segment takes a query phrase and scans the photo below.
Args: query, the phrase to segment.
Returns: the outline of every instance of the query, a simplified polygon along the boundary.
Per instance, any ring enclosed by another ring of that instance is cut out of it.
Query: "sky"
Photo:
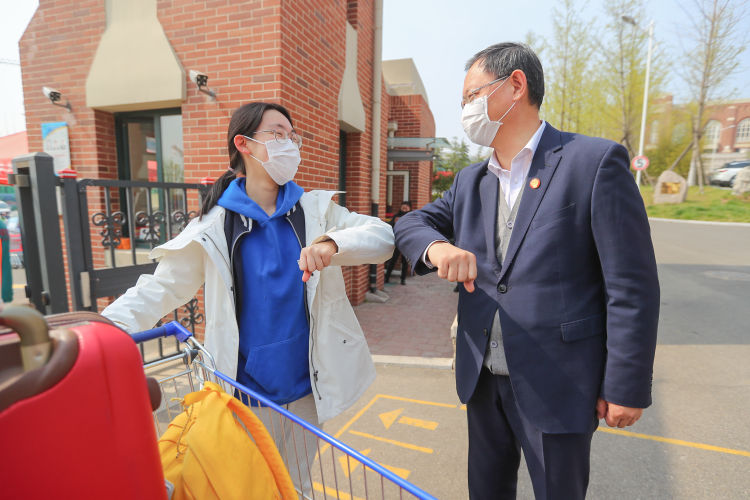
[[[440,137],[466,139],[460,124],[460,96],[464,75],[464,63],[476,52],[492,44],[503,41],[523,41],[529,31],[547,39],[552,39],[552,11],[560,0],[535,0],[519,1],[497,0],[384,0],[383,27],[383,59],[412,58],[423,81],[436,124],[436,135]],[[24,130],[23,108],[20,67],[4,61],[19,61],[18,42],[37,6],[37,0],[0,0],[0,132],[0,136]],[[654,38],[659,48],[673,55],[681,53],[680,36],[687,24],[686,17],[677,0],[650,0],[645,18],[655,21]],[[727,92],[736,89],[733,98],[750,98],[750,49],[741,54],[741,69],[726,83]],[[589,0],[584,13],[586,17],[604,18],[602,10],[605,0]],[[664,87],[679,98],[684,92],[685,84],[673,74]],[[542,53],[542,65],[546,64]]]

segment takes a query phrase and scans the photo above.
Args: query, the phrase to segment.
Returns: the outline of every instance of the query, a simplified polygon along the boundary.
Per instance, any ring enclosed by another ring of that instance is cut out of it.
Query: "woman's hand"
[[[307,283],[312,273],[316,270],[321,270],[330,264],[332,256],[338,252],[338,245],[331,239],[316,243],[302,249],[298,263],[299,269],[303,271],[302,281]]]

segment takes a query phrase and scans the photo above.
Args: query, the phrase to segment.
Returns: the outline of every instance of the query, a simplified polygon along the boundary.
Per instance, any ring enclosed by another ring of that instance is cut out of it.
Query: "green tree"
[[[546,119],[555,126],[564,130],[573,132],[590,133],[596,119],[590,115],[597,110],[596,102],[597,86],[593,75],[594,59],[594,46],[590,41],[597,36],[595,19],[585,20],[580,13],[585,10],[586,4],[578,5],[575,0],[564,0],[562,9],[555,7],[552,14],[554,32],[552,42],[543,44],[546,61],[545,70],[548,75],[545,79],[547,88],[543,114]]]
[[[684,154],[691,143],[692,138],[689,125],[691,112],[689,107],[680,106],[672,108],[669,114],[654,114],[652,118],[659,122],[656,146],[648,152],[650,163],[647,173],[652,179],[658,178],[661,173],[670,169],[682,176],[687,178],[689,167],[689,155]]]
[[[604,5],[607,22],[604,29],[604,36],[598,50],[601,60],[598,79],[602,84],[604,96],[601,118],[603,123],[604,135],[624,145],[632,156],[636,155],[640,131],[646,70],[648,37],[644,15],[646,8],[644,0],[613,0]],[[649,101],[648,111],[653,110],[653,103],[659,94],[667,73],[666,57],[660,50],[653,50],[649,88]]]
[[[480,148],[480,151],[472,155],[469,145],[463,139],[453,138],[448,140],[450,147],[442,148],[433,163],[433,173],[432,196],[433,200],[441,196],[451,186],[456,173],[463,168],[482,159],[476,158],[484,148]]]
[[[691,25],[683,30],[690,42],[684,53],[683,64],[683,76],[690,89],[694,107],[691,121],[692,129],[692,151],[688,181],[689,186],[698,183],[702,193],[704,181],[704,172],[701,156],[701,148],[706,122],[706,107],[709,102],[718,100],[724,81],[740,66],[738,57],[745,49],[747,38],[745,11],[746,3],[733,0],[692,0],[692,13],[683,6],[690,19]]]

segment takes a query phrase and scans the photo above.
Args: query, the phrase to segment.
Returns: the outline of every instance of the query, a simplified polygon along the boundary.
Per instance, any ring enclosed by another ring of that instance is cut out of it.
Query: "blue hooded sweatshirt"
[[[239,330],[239,355],[237,381],[279,404],[286,404],[311,393],[308,361],[309,327],[305,304],[305,289],[298,263],[301,246],[292,226],[285,216],[295,205],[303,193],[303,189],[292,181],[280,186],[276,202],[276,211],[270,216],[254,201],[248,197],[245,188],[245,177],[233,181],[218,200],[218,205],[253,220],[250,231],[239,237],[232,251],[232,261],[240,264],[235,275],[240,299],[237,310]]]

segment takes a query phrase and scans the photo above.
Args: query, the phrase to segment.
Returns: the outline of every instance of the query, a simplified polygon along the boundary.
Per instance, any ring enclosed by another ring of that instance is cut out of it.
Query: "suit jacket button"
[[[507,285],[503,283],[500,283],[497,287],[498,292],[501,293],[506,293],[507,291]]]

